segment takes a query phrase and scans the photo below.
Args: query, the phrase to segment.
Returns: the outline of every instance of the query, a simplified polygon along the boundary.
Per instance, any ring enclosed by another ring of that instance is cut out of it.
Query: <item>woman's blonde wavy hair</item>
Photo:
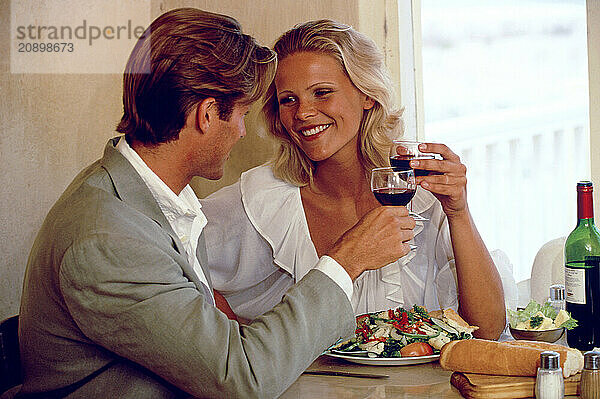
[[[353,84],[364,94],[374,100],[375,104],[372,108],[364,111],[359,130],[358,143],[358,157],[367,175],[373,167],[389,166],[388,152],[393,138],[401,134],[403,127],[401,116],[403,111],[396,106],[392,82],[384,63],[383,55],[371,39],[347,25],[330,20],[323,19],[301,23],[282,35],[275,43],[274,48],[279,60],[298,52],[316,52],[330,55],[338,61]],[[278,144],[278,148],[271,162],[272,168],[275,176],[297,186],[305,186],[312,181],[315,165],[290,138],[279,117],[279,107],[275,85],[273,81],[267,91],[262,111],[269,132],[275,139]]]

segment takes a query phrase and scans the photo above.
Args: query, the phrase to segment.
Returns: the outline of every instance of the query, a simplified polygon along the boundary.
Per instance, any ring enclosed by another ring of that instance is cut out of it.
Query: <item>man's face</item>
[[[246,132],[244,119],[249,110],[250,106],[246,105],[236,104],[228,121],[223,120],[219,118],[216,107],[212,110],[210,127],[206,137],[208,141],[207,146],[201,150],[203,153],[201,159],[205,159],[205,163],[202,168],[201,176],[208,179],[217,180],[223,176],[224,170],[224,165],[229,156],[231,150],[238,140],[246,135]]]

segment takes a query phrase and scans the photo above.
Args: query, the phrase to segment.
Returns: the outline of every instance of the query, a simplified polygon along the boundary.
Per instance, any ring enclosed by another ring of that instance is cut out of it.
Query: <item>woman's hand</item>
[[[417,184],[429,191],[439,200],[446,215],[450,218],[454,216],[464,215],[467,210],[466,166],[462,164],[459,156],[449,149],[446,145],[438,143],[422,143],[419,147],[420,151],[426,153],[436,153],[441,155],[443,159],[429,159],[411,160],[410,164],[413,169],[423,169],[433,172],[426,176],[421,176],[417,177]]]

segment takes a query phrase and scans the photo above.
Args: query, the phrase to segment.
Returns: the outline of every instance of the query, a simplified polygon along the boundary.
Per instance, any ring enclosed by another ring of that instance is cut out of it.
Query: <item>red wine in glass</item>
[[[414,196],[416,191],[415,189],[405,188],[378,188],[373,190],[374,195],[381,204],[385,206],[406,206],[411,200]]]
[[[411,169],[410,164],[410,160],[421,160],[436,159],[434,155],[428,156],[418,156],[418,157],[410,155],[396,155],[390,157],[390,165],[394,168],[398,170],[406,170]],[[415,176],[426,176],[432,172],[424,169],[414,169]]]
[[[392,167],[383,167],[381,168],[375,168],[371,170],[371,190],[378,201],[384,206],[406,206],[414,196],[417,188],[415,175],[412,169],[400,171]],[[409,244],[412,251],[417,248],[414,244]]]

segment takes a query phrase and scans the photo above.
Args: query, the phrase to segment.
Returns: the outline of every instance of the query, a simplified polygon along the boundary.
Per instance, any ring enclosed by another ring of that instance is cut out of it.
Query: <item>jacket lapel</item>
[[[204,288],[202,283],[187,261],[187,257],[183,246],[179,238],[172,228],[149,189],[137,172],[129,162],[115,147],[121,137],[117,137],[110,140],[105,148],[104,155],[101,162],[102,167],[107,171],[112,181],[117,196],[131,207],[136,209],[153,220],[163,229],[167,232],[172,239],[174,247],[178,253],[186,259],[185,263],[184,274],[194,282],[199,289]],[[207,260],[206,249],[203,235],[201,234],[197,249],[197,254],[200,264],[209,283],[212,287],[210,276],[206,268]]]

